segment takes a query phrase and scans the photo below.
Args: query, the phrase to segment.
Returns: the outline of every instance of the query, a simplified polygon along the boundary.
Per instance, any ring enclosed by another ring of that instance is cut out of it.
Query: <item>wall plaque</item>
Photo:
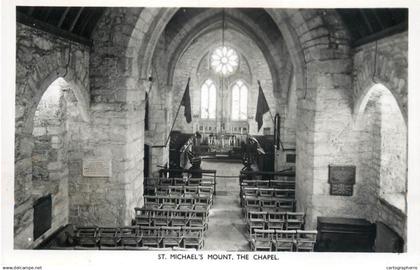
[[[98,159],[84,159],[83,162],[83,176],[90,177],[111,177],[112,172],[111,169],[111,162],[110,160]]]
[[[330,184],[330,195],[343,196],[353,196],[353,187],[355,183],[356,167],[354,166],[341,166],[329,165],[329,177],[328,181]]]

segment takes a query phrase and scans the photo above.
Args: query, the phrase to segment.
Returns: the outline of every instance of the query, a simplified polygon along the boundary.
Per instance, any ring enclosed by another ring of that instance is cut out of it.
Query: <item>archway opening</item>
[[[377,187],[376,193],[379,199],[384,201],[395,207],[406,214],[407,168],[407,127],[400,109],[394,97],[388,88],[381,84],[376,84],[371,87],[362,101],[359,112],[359,114],[370,115],[372,120],[364,123],[370,142],[372,148],[370,162],[366,163],[369,167],[369,172]],[[370,153],[367,150],[366,154]]]
[[[74,93],[71,89],[71,84],[61,77],[59,77],[50,84],[42,96],[37,106],[33,119],[33,128],[32,132],[33,144],[31,157],[32,165],[32,195],[34,202],[34,238],[35,244],[42,240],[62,226],[68,224],[70,215],[69,210],[70,197],[69,196],[69,179],[72,175],[72,171],[69,167],[70,162],[77,156],[81,156],[78,148],[80,136],[80,129],[76,128],[77,123],[83,123],[84,121],[78,105],[78,101]],[[43,202],[44,206],[38,204]],[[45,205],[50,205],[46,208],[45,209]],[[48,203],[44,203],[47,199]],[[36,210],[41,207],[39,211]]]

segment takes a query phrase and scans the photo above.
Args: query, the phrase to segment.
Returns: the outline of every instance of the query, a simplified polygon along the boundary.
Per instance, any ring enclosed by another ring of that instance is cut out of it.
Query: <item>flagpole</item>
[[[179,113],[182,102],[182,98],[179,105],[174,119],[170,130],[168,136],[164,145],[161,145],[161,147],[166,147],[170,138],[171,133],[174,127],[177,117]],[[188,80],[187,85],[189,84],[190,78],[189,76]],[[182,97],[184,96],[186,89],[185,89],[183,94]],[[157,147],[159,146],[154,146]]]

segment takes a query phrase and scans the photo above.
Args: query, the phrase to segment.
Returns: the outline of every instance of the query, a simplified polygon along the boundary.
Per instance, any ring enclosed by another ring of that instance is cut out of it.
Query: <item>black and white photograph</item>
[[[413,46],[419,26],[414,19],[420,15],[420,6],[404,2],[357,1],[351,6],[299,2],[269,3],[160,2],[130,1],[10,1],[3,5],[11,13],[2,18],[2,80],[5,84],[2,106],[2,269],[107,269],[148,268],[140,262],[133,268],[127,263],[136,259],[158,265],[216,263],[226,267],[247,265],[293,268],[307,266],[326,269],[418,269],[420,216],[418,157],[420,153],[418,114],[414,85],[419,88],[417,46]],[[70,268],[72,259],[78,266]]]

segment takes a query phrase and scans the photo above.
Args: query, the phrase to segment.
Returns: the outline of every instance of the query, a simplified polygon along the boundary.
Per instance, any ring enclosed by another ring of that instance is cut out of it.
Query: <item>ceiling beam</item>
[[[74,26],[75,27],[78,20],[81,14],[84,9],[84,7],[81,7],[78,12],[72,23],[70,29],[69,27],[69,32],[71,32],[74,30]]]
[[[61,27],[70,9],[70,7],[67,7],[64,12],[60,18],[59,22],[57,26],[58,28],[62,28]]]
[[[92,46],[92,41],[89,39],[79,36],[68,31],[62,29],[55,26],[36,19],[29,16],[21,12],[17,12],[16,15],[17,18],[17,22],[24,24],[28,26],[33,27],[38,29],[49,33],[81,44],[86,45],[90,47]]]
[[[374,10],[373,10],[372,14],[373,13],[376,20],[380,26],[383,31],[385,28],[386,28],[382,22],[382,21],[379,17],[376,11]]]
[[[93,16],[94,15],[94,11],[93,11],[89,13],[86,19],[85,17],[84,20],[80,29],[80,30],[79,34],[82,35],[83,35],[84,32],[87,25]]]
[[[365,12],[366,11],[360,10],[360,14],[362,15],[363,20],[367,26],[369,30],[369,34],[375,33],[374,32],[374,30]]]
[[[399,24],[392,27],[387,28],[383,30],[359,39],[353,42],[352,43],[352,47],[356,47],[375,41],[392,35],[406,31],[408,28],[408,22],[404,22]]]

